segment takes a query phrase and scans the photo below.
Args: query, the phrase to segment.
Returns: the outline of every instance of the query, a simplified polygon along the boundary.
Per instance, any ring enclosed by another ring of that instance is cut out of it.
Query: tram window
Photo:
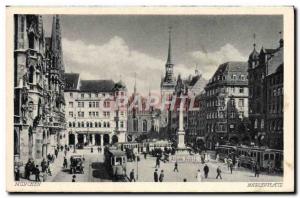
[[[270,154],[270,159],[273,160],[274,160],[274,154]]]
[[[264,155],[264,160],[268,160],[269,159],[269,155],[267,154]]]
[[[275,155],[275,159],[278,160],[279,158],[279,154],[277,152]]]
[[[115,165],[121,165],[122,163],[122,158],[121,157],[117,157],[115,160]]]
[[[256,157],[256,153],[254,151],[253,156],[254,157]]]

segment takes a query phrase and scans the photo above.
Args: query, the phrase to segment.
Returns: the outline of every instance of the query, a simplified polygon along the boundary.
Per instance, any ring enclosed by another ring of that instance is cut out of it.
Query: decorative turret
[[[249,64],[249,68],[253,68],[258,64],[259,60],[259,54],[256,50],[256,45],[255,40],[256,36],[254,32],[253,37],[253,50],[249,56],[248,62]]]

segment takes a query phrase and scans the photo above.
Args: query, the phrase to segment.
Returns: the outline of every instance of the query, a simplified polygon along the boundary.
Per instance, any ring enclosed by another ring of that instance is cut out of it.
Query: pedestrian
[[[47,172],[49,176],[52,176],[52,171],[51,173],[52,167],[52,163],[49,163],[47,168]]]
[[[25,178],[29,180],[30,176],[30,163],[31,163],[29,159],[25,166]]]
[[[130,173],[130,182],[134,181],[135,182],[136,182],[134,174],[134,169],[132,169],[132,171]]]
[[[221,180],[222,179],[221,174],[222,171],[221,170],[219,165],[217,169],[217,174],[216,178],[217,180],[219,176]]]
[[[230,170],[230,165],[232,162],[233,161],[229,158],[228,157],[227,164],[228,170]]]
[[[66,157],[64,157],[63,167],[66,168],[67,168],[68,164]]]
[[[229,166],[230,166],[230,171],[232,175],[233,167],[233,163],[231,162]]]
[[[144,152],[144,159],[147,159],[147,154],[148,153]]]
[[[161,172],[159,176],[159,181],[162,182],[163,182],[164,176],[164,171],[162,169]]]
[[[179,172],[178,169],[178,164],[176,160],[173,171],[174,173],[176,169],[177,172]]]
[[[44,173],[46,171],[47,165],[45,160],[44,157],[41,163],[42,172]]]
[[[39,167],[37,164],[34,171],[35,176],[35,180],[36,182],[40,182],[40,177],[39,179],[40,172]]]
[[[56,148],[55,151],[55,155],[57,159],[58,154],[58,150]]]
[[[154,182],[158,182],[158,172],[157,174],[158,169],[155,169],[154,176]]]
[[[93,147],[91,147],[91,153],[93,153]]]
[[[62,145],[61,144],[60,148],[62,152],[64,147]]]
[[[67,149],[64,150],[64,154],[66,157],[67,153]]]
[[[185,178],[184,177],[183,182],[187,182],[187,179]]]
[[[255,177],[259,177],[260,172],[260,168],[258,164],[256,164],[255,167]]]
[[[158,156],[156,159],[156,163],[155,168],[160,168],[160,160]]]
[[[76,180],[76,175],[73,175],[72,178],[72,182],[76,182],[76,181],[75,178]]]
[[[206,180],[208,178],[209,168],[207,165],[206,163],[203,169],[205,176]]]
[[[19,167],[16,166],[14,170],[15,181],[20,181],[20,172]]]
[[[202,176],[200,170],[199,168],[196,176],[198,182],[201,182],[202,180]]]
[[[99,154],[100,152],[100,147],[97,147],[97,150]]]

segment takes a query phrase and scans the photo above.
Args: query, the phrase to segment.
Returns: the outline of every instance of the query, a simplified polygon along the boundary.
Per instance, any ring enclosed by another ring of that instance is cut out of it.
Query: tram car
[[[255,164],[259,166],[261,170],[266,170],[271,169],[271,171],[282,172],[283,170],[283,152],[282,150],[270,149],[262,147],[257,147],[237,146],[239,147],[225,145],[221,145],[217,147],[216,146],[217,154],[219,154],[219,159],[224,160],[225,157],[231,157],[234,155],[238,160],[239,165],[245,167],[250,168],[254,168]]]
[[[151,152],[156,149],[161,149],[163,152],[165,148],[166,149],[172,149],[172,143],[165,140],[162,140],[158,141],[148,142],[148,152]]]
[[[236,156],[237,151],[237,147],[236,146],[224,145],[218,145],[220,146],[216,146],[216,155],[219,155],[219,160],[224,161],[225,158]]]
[[[104,162],[107,170],[112,177],[117,178],[122,178],[126,177],[126,168],[127,158],[125,152],[124,152],[120,150],[115,147],[111,147],[109,148],[105,148],[104,154],[105,160]]]

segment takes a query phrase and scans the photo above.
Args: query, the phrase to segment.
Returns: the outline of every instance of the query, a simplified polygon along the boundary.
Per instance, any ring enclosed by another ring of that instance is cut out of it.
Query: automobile
[[[84,166],[83,161],[84,163],[84,159],[83,155],[72,155],[70,158],[70,174],[74,174],[79,173],[81,174],[84,173]]]
[[[83,149],[84,145],[83,143],[77,143],[76,146],[77,149]]]

